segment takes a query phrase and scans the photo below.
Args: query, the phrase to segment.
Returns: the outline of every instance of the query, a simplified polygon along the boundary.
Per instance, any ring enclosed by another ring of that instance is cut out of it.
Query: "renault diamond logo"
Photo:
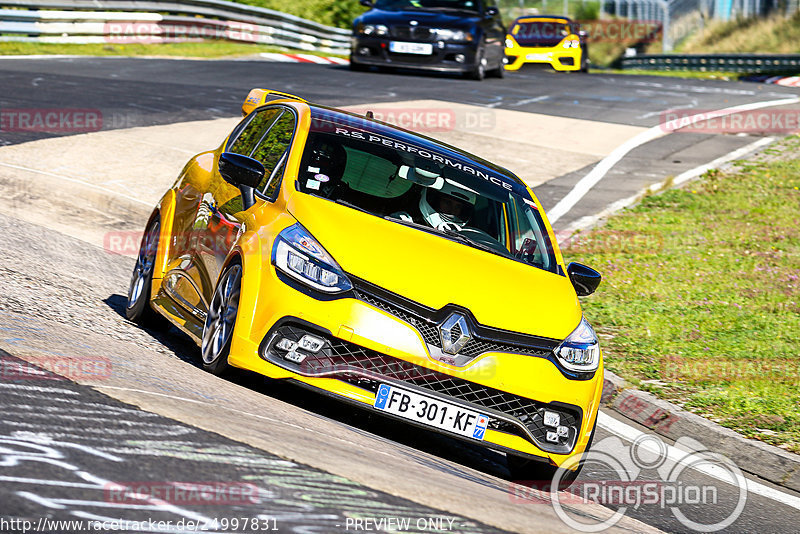
[[[440,337],[442,344],[442,351],[449,354],[455,355],[471,340],[472,336],[464,316],[458,313],[453,313],[443,322],[439,328]]]

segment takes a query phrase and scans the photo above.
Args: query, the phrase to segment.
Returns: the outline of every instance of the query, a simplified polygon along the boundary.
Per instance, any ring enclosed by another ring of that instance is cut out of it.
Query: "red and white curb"
[[[343,58],[323,56],[319,56],[308,54],[271,53],[260,53],[260,57],[269,61],[289,63],[306,63],[332,65],[348,65],[349,61]]]

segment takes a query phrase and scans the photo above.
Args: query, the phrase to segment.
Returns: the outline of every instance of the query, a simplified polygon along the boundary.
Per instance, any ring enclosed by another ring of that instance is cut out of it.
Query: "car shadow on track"
[[[507,485],[470,471],[474,470],[501,479],[510,479],[504,454],[434,432],[395,421],[370,412],[368,408],[362,408],[342,402],[331,402],[330,397],[287,381],[270,379],[253,372],[233,368],[223,379],[286,403],[291,404],[313,415],[345,426],[349,429],[371,437],[407,447],[405,454],[421,465],[507,491]],[[180,360],[197,368],[202,368],[199,348],[188,336],[176,328],[165,323],[163,328],[144,328],[143,330],[168,349]],[[127,321],[125,314],[127,299],[124,295],[114,294],[103,300],[108,307]]]

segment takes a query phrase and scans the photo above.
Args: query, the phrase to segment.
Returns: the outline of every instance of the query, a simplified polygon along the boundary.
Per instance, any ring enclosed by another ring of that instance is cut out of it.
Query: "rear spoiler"
[[[242,105],[242,117],[246,116],[258,107],[268,102],[276,100],[289,100],[307,103],[307,101],[294,95],[282,92],[265,89],[256,88],[251,90]]]

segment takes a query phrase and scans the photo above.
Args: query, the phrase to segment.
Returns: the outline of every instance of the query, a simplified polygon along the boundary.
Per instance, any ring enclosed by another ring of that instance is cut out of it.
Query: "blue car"
[[[350,65],[352,70],[364,70],[371,66],[386,68],[398,67],[461,74],[469,78],[481,80],[488,75],[502,77],[504,72],[505,42],[506,30],[494,0],[374,0],[361,0],[361,4],[372,8],[354,21]]]

